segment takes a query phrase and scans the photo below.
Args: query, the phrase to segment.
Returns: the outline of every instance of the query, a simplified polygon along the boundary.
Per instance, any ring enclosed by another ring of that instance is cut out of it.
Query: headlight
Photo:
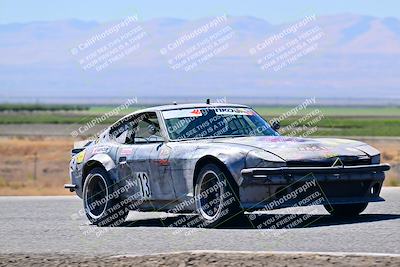
[[[286,165],[285,161],[275,155],[262,150],[252,150],[247,154],[246,159],[246,168],[257,168],[257,167],[261,168],[266,167],[264,168],[271,167],[281,167]]]
[[[373,147],[369,145],[365,144],[364,145],[356,147],[359,150],[365,153],[369,156],[370,156],[371,160],[371,164],[379,164],[380,162],[380,151],[379,151]]]

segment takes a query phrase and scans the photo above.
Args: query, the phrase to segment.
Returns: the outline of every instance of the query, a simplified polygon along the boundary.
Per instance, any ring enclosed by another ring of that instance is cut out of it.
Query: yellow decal
[[[337,153],[327,153],[326,155],[325,153],[325,158],[330,158],[337,157],[340,155]]]
[[[85,151],[81,151],[81,152],[77,154],[76,161],[76,163],[82,163],[84,159],[85,155]]]

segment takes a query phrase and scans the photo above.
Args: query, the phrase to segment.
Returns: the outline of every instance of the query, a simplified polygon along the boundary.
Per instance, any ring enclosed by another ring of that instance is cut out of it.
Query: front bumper
[[[304,175],[313,174],[317,175],[322,174],[332,174],[336,176],[343,174],[359,174],[372,173],[372,174],[380,172],[387,171],[390,169],[390,165],[386,164],[375,164],[373,165],[345,166],[321,167],[289,167],[267,168],[256,168],[242,169],[241,173],[243,177],[264,178],[271,178],[276,175],[283,176],[282,178],[287,178],[293,175]]]
[[[385,176],[384,172],[390,169],[390,165],[386,164],[374,164],[372,165],[346,166],[322,167],[290,167],[268,168],[254,168],[244,169],[241,171],[242,179],[239,186],[239,192],[242,206],[248,209],[257,209],[281,197],[294,191],[310,181],[315,181],[316,187],[312,190],[319,191],[324,197],[324,201],[318,204],[341,204],[360,203],[384,201],[379,195]],[[294,199],[286,202],[282,206],[293,206],[299,199],[307,197],[307,194],[298,195],[298,199]]]

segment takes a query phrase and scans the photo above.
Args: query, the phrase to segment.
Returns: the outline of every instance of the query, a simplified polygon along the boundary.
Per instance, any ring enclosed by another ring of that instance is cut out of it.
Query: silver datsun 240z
[[[273,122],[272,126],[252,109],[243,105],[206,103],[159,106],[138,111],[124,117],[109,127],[95,141],[87,141],[73,149],[70,170],[71,184],[64,185],[82,198],[85,214],[92,223],[99,226],[117,226],[124,222],[130,210],[180,212],[197,212],[198,226],[213,227],[237,217],[246,211],[265,210],[294,206],[323,205],[334,216],[356,216],[364,210],[369,202],[383,201],[380,194],[386,171],[390,169],[389,165],[380,163],[380,152],[367,144],[351,140],[324,138],[312,139],[280,136],[278,132],[279,124]]]

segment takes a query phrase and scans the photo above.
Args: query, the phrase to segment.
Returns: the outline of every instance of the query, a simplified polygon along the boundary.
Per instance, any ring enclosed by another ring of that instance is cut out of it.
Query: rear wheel
[[[201,224],[200,227],[214,227],[242,217],[243,213],[238,196],[237,185],[230,176],[230,174],[224,172],[221,168],[214,164],[207,164],[199,172],[195,185],[195,196],[196,210],[201,220]]]
[[[368,204],[369,203],[357,203],[355,204],[342,204],[324,205],[325,208],[331,215],[341,217],[353,217],[358,215],[365,210]]]
[[[113,192],[113,187],[108,174],[103,168],[95,168],[90,171],[85,180],[83,191],[83,198],[85,213],[90,222],[98,226],[117,226],[123,223],[128,215],[129,211],[121,202],[117,193]]]

